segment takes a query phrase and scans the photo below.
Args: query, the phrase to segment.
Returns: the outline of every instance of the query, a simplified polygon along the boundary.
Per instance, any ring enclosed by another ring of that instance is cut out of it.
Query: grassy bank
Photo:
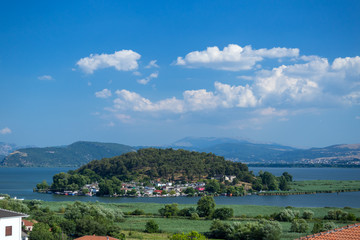
[[[271,191],[259,193],[259,195],[288,195],[305,194],[326,193],[343,192],[360,191],[360,181],[356,180],[341,181],[337,180],[310,180],[306,181],[295,181],[290,183],[289,186],[291,190],[289,191]]]

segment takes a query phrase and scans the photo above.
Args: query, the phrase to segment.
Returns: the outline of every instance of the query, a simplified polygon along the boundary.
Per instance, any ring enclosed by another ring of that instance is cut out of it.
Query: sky
[[[226,137],[252,140],[258,142],[270,142],[299,147],[319,147],[347,143],[360,143],[360,0],[278,1],[219,1],[146,1],[5,1],[0,5],[0,142],[41,146],[67,145],[78,140],[122,143],[129,145],[158,145],[169,144],[185,137]]]

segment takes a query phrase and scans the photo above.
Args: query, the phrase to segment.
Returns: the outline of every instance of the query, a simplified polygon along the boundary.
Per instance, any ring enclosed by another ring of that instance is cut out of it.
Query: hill
[[[134,151],[132,147],[125,145],[113,143],[85,142],[80,140],[80,142],[76,142],[67,146],[59,147],[31,148],[18,149],[7,156],[0,162],[0,166],[15,167],[44,167],[67,166],[80,166],[91,161],[91,160],[117,156],[127,152]]]
[[[236,175],[239,179],[249,181],[252,175],[248,171],[248,167],[244,164],[237,162],[228,161],[223,158],[210,153],[201,153],[192,151],[182,150],[150,148],[141,149],[136,152],[131,152],[115,157],[92,161],[76,170],[75,172],[84,175],[90,175],[94,172],[102,178],[109,179],[114,176],[121,180],[146,179],[157,179],[159,178],[175,180],[190,180],[190,181],[202,179],[220,174],[223,175]]]

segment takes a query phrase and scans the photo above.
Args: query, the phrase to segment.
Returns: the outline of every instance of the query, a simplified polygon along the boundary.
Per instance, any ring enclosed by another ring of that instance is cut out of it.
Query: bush
[[[346,220],[347,216],[348,213],[343,211],[339,209],[337,210],[332,210],[328,211],[327,215],[323,217],[325,218],[323,219],[330,220]]]
[[[199,218],[199,215],[195,212],[191,214],[190,219],[193,220],[199,220],[200,216]]]
[[[314,212],[310,210],[305,210],[302,215],[302,218],[305,219],[309,219],[309,220],[313,218],[314,214]]]
[[[178,216],[191,217],[192,214],[195,213],[196,213],[196,209],[193,207],[189,207],[191,208],[186,208],[182,209],[178,212]]]
[[[337,225],[335,223],[331,222],[326,222],[324,223],[320,222],[316,222],[314,225],[314,226],[311,232],[314,234],[317,233],[321,232],[326,231],[337,228]]]
[[[282,228],[279,222],[273,221],[262,220],[255,222],[250,222],[243,224],[237,223],[231,224],[223,223],[219,220],[215,220],[212,224],[210,230],[209,237],[219,239],[236,240],[240,239],[263,240],[263,239],[270,240],[279,240],[282,232]]]
[[[129,214],[134,215],[145,215],[146,214],[144,210],[140,209],[135,209],[134,211]]]
[[[304,233],[307,232],[307,231],[309,227],[308,222],[307,224],[306,220],[302,219],[294,219],[292,222],[290,230],[292,232]]]
[[[150,233],[159,233],[160,231],[158,224],[153,220],[150,220],[146,223],[145,228],[145,232]]]
[[[226,220],[232,218],[234,215],[234,210],[231,208],[218,208],[217,210],[216,208],[213,214],[213,218],[222,220]]]
[[[299,216],[299,211],[293,210],[288,208],[283,210],[280,213],[276,214],[275,214],[274,218],[279,221],[290,222],[296,218],[300,217]]]
[[[170,237],[170,240],[187,240],[191,239],[200,240],[206,240],[206,237],[203,235],[195,231],[193,231],[187,234],[184,233],[180,234],[175,234]]]
[[[164,216],[168,218],[168,217],[177,216],[179,212],[178,205],[177,203],[172,203],[174,204],[166,204],[164,208],[159,209],[159,214],[162,216]]]

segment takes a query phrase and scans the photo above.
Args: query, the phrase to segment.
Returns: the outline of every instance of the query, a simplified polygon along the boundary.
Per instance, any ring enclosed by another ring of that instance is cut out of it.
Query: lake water
[[[173,197],[165,198],[161,197],[155,198],[113,198],[97,197],[75,196],[66,196],[47,194],[34,193],[33,189],[38,183],[45,179],[48,183],[52,183],[52,176],[57,173],[69,171],[71,168],[0,168],[0,193],[5,193],[13,197],[28,199],[38,199],[48,201],[96,201],[110,203],[125,203],[138,202],[161,203],[165,204],[169,203],[190,204],[196,204],[199,198],[193,197]],[[274,196],[262,196],[226,197],[215,197],[216,204],[231,204],[254,205],[286,206],[303,207],[344,207],[346,206],[360,208],[360,192],[348,192],[346,193],[329,193],[302,195]],[[281,175],[285,171],[293,175],[294,180],[315,180],[319,179],[324,180],[360,180],[360,169],[332,168],[265,168],[254,167],[250,168],[256,175],[261,170],[270,172],[277,176]]]

